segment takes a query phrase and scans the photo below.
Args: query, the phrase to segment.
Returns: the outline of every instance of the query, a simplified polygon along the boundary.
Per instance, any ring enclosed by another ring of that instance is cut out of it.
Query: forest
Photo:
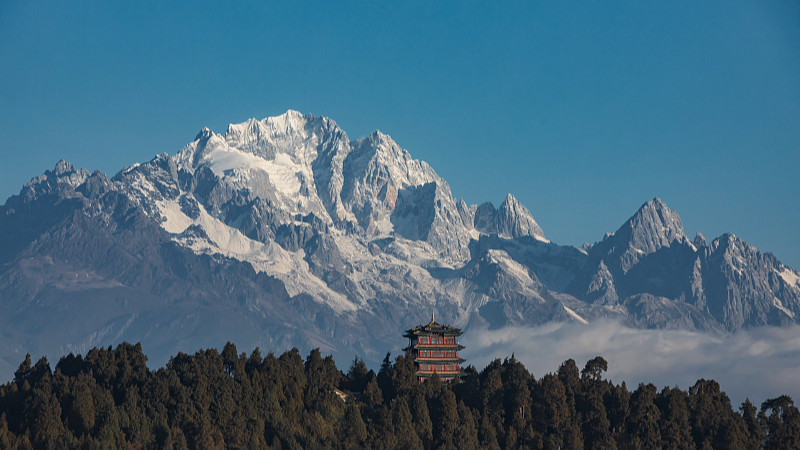
[[[66,355],[52,368],[45,357],[33,364],[29,354],[21,364],[12,381],[0,386],[0,449],[462,449],[697,449],[800,449],[800,413],[789,396],[768,399],[758,406],[747,400],[736,409],[714,380],[699,380],[687,390],[643,384],[632,390],[603,378],[609,366],[601,356],[588,361],[582,369],[570,358],[553,372],[536,379],[515,357],[495,360],[479,372],[470,366],[462,380],[445,385],[435,376],[423,384],[417,383],[410,355],[386,356],[377,374],[358,358],[351,362],[346,373],[339,369],[332,358],[314,350],[304,359],[296,348],[277,356],[271,352],[263,357],[257,348],[248,357],[229,342],[220,353],[215,348],[172,357],[166,367],[150,370],[140,344],[123,343],[115,348],[94,348],[84,356]]]

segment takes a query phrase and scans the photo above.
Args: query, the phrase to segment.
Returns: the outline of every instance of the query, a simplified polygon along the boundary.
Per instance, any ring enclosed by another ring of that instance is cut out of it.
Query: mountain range
[[[30,181],[0,209],[0,379],[8,380],[26,353],[57,357],[123,341],[141,342],[155,365],[163,365],[172,354],[234,342],[241,348],[281,351],[294,346],[306,351],[318,347],[344,361],[356,354],[373,363],[403,347],[402,331],[429,320],[431,313],[468,333],[470,329],[536,325],[554,321],[590,322],[608,316],[636,328],[680,329],[721,334],[758,326],[783,326],[796,323],[800,308],[800,273],[730,233],[708,242],[700,233],[689,240],[677,213],[657,198],[648,201],[615,231],[593,245],[563,246],[549,241],[529,210],[511,194],[497,207],[490,203],[471,205],[454,197],[447,182],[380,131],[354,141],[331,119],[289,111],[281,116],[230,125],[223,135],[205,128],[173,157],[165,153],[113,175],[77,169],[65,160]]]

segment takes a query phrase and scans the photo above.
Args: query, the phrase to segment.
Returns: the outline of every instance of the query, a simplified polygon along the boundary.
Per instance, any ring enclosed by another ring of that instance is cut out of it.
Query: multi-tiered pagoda
[[[458,338],[462,333],[460,329],[450,326],[435,323],[435,315],[433,315],[430,323],[426,325],[420,325],[406,331],[405,337],[409,338],[409,346],[403,350],[411,353],[417,370],[416,375],[419,382],[425,382],[435,371],[443,382],[448,382],[457,377],[462,377],[464,373],[460,366],[465,360],[458,357],[458,351],[466,348],[458,344]]]

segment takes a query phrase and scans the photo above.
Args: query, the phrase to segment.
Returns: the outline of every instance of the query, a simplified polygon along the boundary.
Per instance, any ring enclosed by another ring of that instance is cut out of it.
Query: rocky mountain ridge
[[[206,128],[173,157],[166,154],[124,169],[113,177],[76,168],[65,161],[28,183],[0,209],[0,323],[3,328],[0,373],[7,375],[25,352],[55,356],[124,340],[142,343],[155,358],[231,341],[268,350],[317,348],[349,358],[355,353],[374,362],[402,347],[401,331],[424,321],[432,309],[466,331],[473,327],[531,326],[555,320],[585,322],[604,317],[618,318],[633,327],[684,329],[725,334],[746,327],[795,323],[800,310],[800,274],[730,233],[708,242],[700,235],[690,242],[676,213],[657,198],[647,202],[617,230],[596,244],[579,248],[550,243],[528,209],[510,194],[497,209],[490,203],[472,206],[454,198],[447,182],[380,131],[354,142],[331,120],[290,111],[281,116],[231,125],[222,136]]]

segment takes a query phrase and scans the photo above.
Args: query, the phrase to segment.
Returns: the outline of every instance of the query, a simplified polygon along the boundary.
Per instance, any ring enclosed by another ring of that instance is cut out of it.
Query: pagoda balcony
[[[416,373],[417,378],[430,378],[434,373],[442,377],[461,377],[467,375],[463,370],[451,371],[441,371],[435,370],[437,371],[420,371]]]
[[[422,358],[415,358],[413,362],[424,363],[429,363],[427,364],[442,362],[440,363],[449,364],[457,363],[460,364],[466,362],[466,360],[458,357],[452,358],[430,357],[426,357]]]
[[[453,349],[462,350],[466,348],[459,344],[414,344],[402,350],[404,351],[415,349],[419,350],[432,349]]]

